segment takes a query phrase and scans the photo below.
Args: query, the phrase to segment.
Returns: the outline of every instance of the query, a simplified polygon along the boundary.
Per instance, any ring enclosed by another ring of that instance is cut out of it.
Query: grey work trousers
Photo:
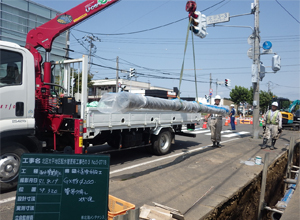
[[[266,127],[263,137],[263,138],[270,139],[270,137],[273,139],[278,139],[278,125],[268,124],[267,123]]]
[[[214,119],[211,119],[210,124],[211,134],[211,138],[212,142],[221,142],[221,138],[222,124],[222,117],[218,117]]]

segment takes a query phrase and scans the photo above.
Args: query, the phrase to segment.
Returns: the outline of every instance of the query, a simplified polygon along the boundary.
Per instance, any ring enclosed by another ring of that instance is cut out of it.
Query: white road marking
[[[240,132],[234,133],[226,135],[221,136],[224,137],[232,137],[241,135],[246,134],[251,132],[242,131]]]
[[[191,131],[187,133],[198,134],[203,133],[210,132],[210,130],[201,130],[197,131]]]
[[[0,204],[6,203],[12,201],[16,200],[15,199],[15,197],[11,197],[9,198],[5,198],[7,199],[0,200]]]
[[[231,130],[224,130],[226,131],[221,131],[221,134],[227,133],[231,133],[233,131]],[[206,133],[208,134],[204,134],[207,135],[211,135],[211,133]]]
[[[164,157],[160,158],[150,161],[138,164],[131,166],[116,170],[110,172],[110,174],[118,173],[123,171],[128,170],[145,165],[153,163],[167,159],[190,153],[203,150],[209,147],[211,147],[211,145],[206,145],[208,146],[205,146],[197,148],[183,152],[179,153]],[[1,204],[13,201],[15,200],[15,197],[11,197],[9,198],[5,198],[7,199],[0,200],[0,204]],[[231,139],[224,141],[222,141],[221,144],[224,143],[240,139],[241,138],[233,138],[235,139]]]

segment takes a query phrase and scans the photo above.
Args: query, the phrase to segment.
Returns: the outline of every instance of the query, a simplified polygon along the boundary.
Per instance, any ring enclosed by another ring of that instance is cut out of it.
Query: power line
[[[102,33],[93,33],[85,31],[83,31],[76,29],[74,30],[84,33],[98,35],[106,35],[110,36],[119,35],[127,35],[140,33],[150,31],[164,27],[168,26],[181,21],[185,19],[186,19],[186,17],[181,19],[180,19],[173,22],[168,23],[163,25],[152,28],[147,29],[138,31],[123,33],[108,34]]]
[[[282,5],[280,5],[282,4],[277,1],[279,0],[274,0],[289,14],[289,15],[300,24],[300,23],[288,10]]]
[[[152,78],[167,79],[176,80],[180,80],[180,78],[178,77],[168,77],[155,75],[142,73],[141,72],[137,72],[137,75],[138,73],[140,77],[145,77]],[[120,70],[122,69],[119,69],[112,67],[102,65],[93,63],[90,63],[90,64],[104,68],[115,70],[119,70],[122,71]],[[201,81],[197,80],[197,83],[210,83],[207,81]],[[194,80],[184,79],[181,80],[192,82],[194,82]],[[129,71],[123,70],[122,70],[123,72],[128,72],[129,74]]]
[[[123,33],[108,34],[102,33],[93,33],[76,29],[73,30],[75,30],[84,33],[88,34],[101,35],[115,36],[118,35],[128,35],[135,34],[139,33],[146,32],[154,30],[168,26],[179,22],[188,18],[186,17],[180,19],[166,24],[151,28],[138,31]],[[207,10],[225,1],[226,0],[223,0],[203,10],[202,11],[202,12]]]

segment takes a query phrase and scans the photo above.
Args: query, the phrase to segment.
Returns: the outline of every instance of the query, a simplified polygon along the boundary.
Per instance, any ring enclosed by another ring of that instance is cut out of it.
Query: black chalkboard
[[[97,220],[107,219],[108,207],[109,161],[109,156],[103,155],[78,155],[56,154],[22,154],[21,163],[19,174],[19,179],[16,196],[14,214],[13,220]]]

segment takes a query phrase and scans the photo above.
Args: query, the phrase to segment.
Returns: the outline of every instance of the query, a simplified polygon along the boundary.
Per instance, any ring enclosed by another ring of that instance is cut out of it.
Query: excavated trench
[[[250,220],[257,219],[258,215],[258,207],[260,196],[262,175],[262,171],[261,173],[242,189],[235,193],[236,194],[226,202],[220,205],[202,219],[207,220],[239,220],[241,219],[246,220]],[[278,160],[272,162],[269,167],[267,177],[265,197],[265,201],[269,207],[274,207],[277,202],[282,199],[284,193],[284,180],[287,164],[288,153],[286,152],[277,159]],[[299,166],[299,149],[300,145],[299,140],[294,148],[293,164]],[[262,220],[271,220],[271,212],[265,209],[262,214]]]

